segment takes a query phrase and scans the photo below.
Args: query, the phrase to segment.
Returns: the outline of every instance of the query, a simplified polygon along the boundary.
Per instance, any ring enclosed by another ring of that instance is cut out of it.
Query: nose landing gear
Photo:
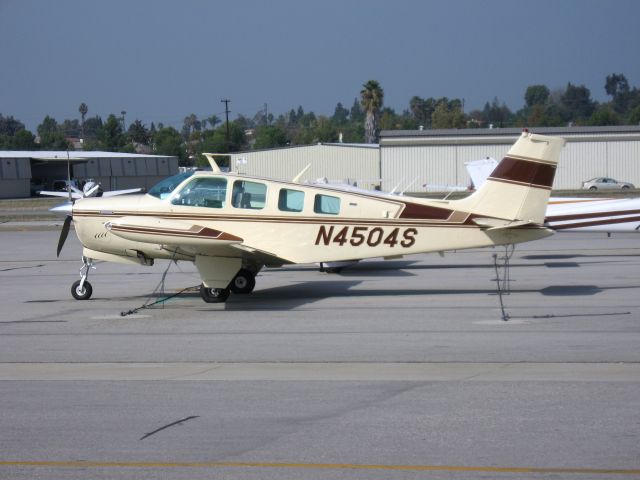
[[[91,297],[92,293],[92,288],[91,284],[87,280],[88,275],[90,269],[95,269],[95,266],[93,264],[93,259],[83,256],[82,259],[83,265],[80,270],[81,279],[73,283],[71,289],[71,293],[73,297],[77,300],[87,300]]]

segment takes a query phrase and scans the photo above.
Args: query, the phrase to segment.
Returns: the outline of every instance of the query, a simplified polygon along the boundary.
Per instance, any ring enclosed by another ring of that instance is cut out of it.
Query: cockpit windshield
[[[167,178],[161,181],[152,187],[148,192],[148,194],[161,199],[168,197],[175,188],[187,178],[193,175],[194,171],[186,171]]]

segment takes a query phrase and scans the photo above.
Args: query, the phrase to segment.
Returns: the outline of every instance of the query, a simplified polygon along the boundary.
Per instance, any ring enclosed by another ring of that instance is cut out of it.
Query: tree
[[[127,131],[127,136],[131,142],[147,145],[149,144],[151,134],[150,133],[139,119],[137,119],[131,123]]]
[[[612,107],[619,113],[624,114],[640,103],[640,92],[635,88],[631,89],[627,79],[623,74],[611,74],[606,77],[605,88],[606,93],[612,97]]]
[[[439,128],[443,129],[462,128],[465,126],[465,118],[461,108],[461,104],[454,102],[448,102],[446,98],[438,102],[432,116],[432,127],[437,129]]]
[[[595,102],[592,101],[590,95],[590,90],[584,85],[577,86],[573,85],[569,82],[565,91],[561,97],[561,103],[567,110],[568,119],[573,121],[585,119],[589,118],[595,109]]]
[[[215,115],[212,115],[203,120],[203,128],[204,128],[207,122],[210,126],[212,130],[215,128],[217,124],[221,123],[221,119]]]
[[[331,119],[336,125],[343,125],[347,123],[349,115],[349,110],[343,107],[342,103],[338,102],[334,110],[334,113]]]
[[[99,133],[99,139],[103,148],[107,151],[117,152],[125,145],[126,140],[123,134],[122,122],[114,114],[110,114]]]
[[[246,142],[245,129],[238,121],[231,121],[229,124],[229,140],[226,139],[226,125],[222,125],[214,130],[208,130],[204,133],[202,142],[199,146],[199,152],[207,152],[226,153],[240,151],[246,147]]]
[[[83,101],[80,105],[78,110],[81,115],[81,138],[84,139],[84,131],[85,119],[86,115],[88,112],[88,107]]]
[[[409,105],[410,111],[418,125],[421,125],[426,128],[430,128],[432,123],[432,116],[435,110],[436,102],[435,98],[431,98],[424,99],[418,96],[415,96],[410,99]]]
[[[24,129],[17,131],[13,138],[13,150],[34,150],[38,148],[35,142],[35,136],[29,131]]]
[[[497,127],[504,127],[510,120],[512,113],[503,101],[501,104],[498,98],[495,96],[490,105],[487,101],[483,110],[483,115],[487,124],[496,126]]]
[[[65,119],[62,123],[58,125],[58,129],[64,136],[69,137],[79,137],[81,130],[80,122],[76,119],[68,120],[70,119]]]
[[[321,116],[317,120],[316,125],[313,131],[314,135],[314,142],[336,142],[338,139],[338,134],[337,130],[329,118]]]
[[[365,143],[376,143],[378,138],[378,116],[383,104],[384,92],[378,81],[370,80],[364,84],[360,93],[361,97],[361,105],[365,113]]]
[[[59,131],[58,124],[55,119],[47,115],[41,124],[37,128],[38,135],[40,138],[40,145],[41,149],[50,150],[68,150],[71,146],[62,133]]]
[[[161,127],[155,134],[152,141],[154,154],[163,155],[175,156],[185,161],[186,156],[181,135],[177,130],[172,127]]]
[[[619,116],[610,105],[606,104],[598,107],[593,113],[590,118],[588,122],[589,125],[600,126],[619,125],[621,124],[621,120]]]
[[[25,129],[25,125],[21,122],[17,120],[12,116],[5,117],[0,113],[0,133],[9,136],[13,136],[19,131]]]
[[[361,107],[360,103],[357,98],[354,98],[353,104],[350,110],[350,118],[352,122],[361,123],[364,121],[365,117],[364,113]]]
[[[253,148],[258,149],[262,149],[286,146],[289,142],[287,131],[279,125],[264,125],[257,128],[256,131],[255,143]]]
[[[542,105],[546,104],[549,99],[550,93],[549,88],[544,85],[532,85],[527,88],[525,94],[525,101],[527,107],[532,107],[536,105]]]
[[[182,130],[182,135],[184,140],[186,141],[190,138],[192,133],[196,132],[200,132],[202,128],[202,123],[198,119],[196,115],[193,113],[184,118]]]
[[[85,140],[88,139],[97,139],[101,130],[103,126],[103,122],[100,116],[96,116],[85,120],[84,129],[84,136]]]

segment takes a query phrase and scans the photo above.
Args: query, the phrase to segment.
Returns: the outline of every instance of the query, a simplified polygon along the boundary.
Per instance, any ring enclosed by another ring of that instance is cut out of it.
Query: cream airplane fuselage
[[[108,198],[89,198],[76,201],[72,211],[76,232],[84,247],[83,256],[87,259],[148,264],[157,258],[194,261],[203,280],[203,288],[216,292],[226,289],[239,271],[256,273],[264,266],[276,266],[288,263],[328,262],[379,257],[394,257],[411,254],[519,243],[542,238],[551,234],[542,224],[560,150],[565,142],[561,139],[524,133],[496,169],[484,186],[473,195],[462,200],[436,201],[315,185],[285,182],[217,172],[197,172],[165,195],[142,195]]]

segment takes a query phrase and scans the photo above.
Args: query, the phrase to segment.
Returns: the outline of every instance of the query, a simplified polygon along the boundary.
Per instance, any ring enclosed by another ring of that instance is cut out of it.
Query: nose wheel
[[[71,291],[72,296],[77,300],[86,300],[90,298],[92,294],[92,286],[87,280],[82,284],[82,280],[78,280],[72,284]]]
[[[72,284],[71,291],[72,296],[77,300],[88,300],[91,296],[93,292],[92,285],[87,280],[88,274],[91,269],[95,269],[93,263],[93,259],[82,256],[83,265],[80,270],[81,279]]]

